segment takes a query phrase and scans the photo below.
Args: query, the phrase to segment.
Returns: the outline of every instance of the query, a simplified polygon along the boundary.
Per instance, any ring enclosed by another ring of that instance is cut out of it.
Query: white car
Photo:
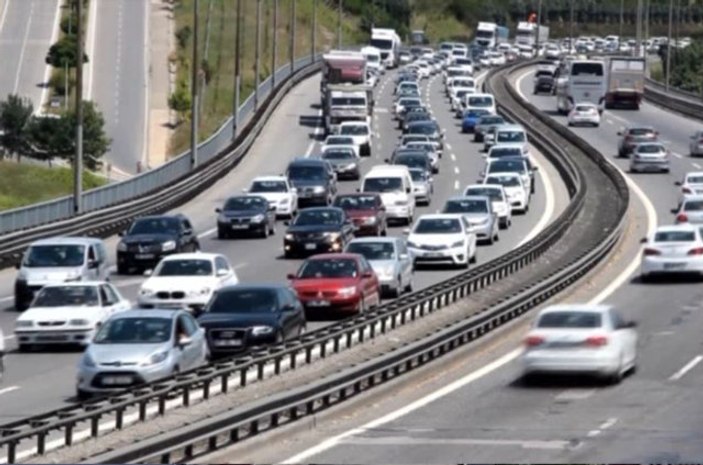
[[[703,275],[703,241],[699,227],[687,223],[682,224],[658,227],[652,236],[643,240],[644,247],[642,252],[641,273],[641,280],[645,281],[655,275],[691,273]]]
[[[446,91],[447,95],[450,100],[455,96],[454,87],[463,88],[469,88],[476,89],[476,82],[474,78],[463,76],[457,76],[449,79],[446,86]]]
[[[503,186],[512,211],[517,211],[523,213],[529,212],[529,193],[524,184],[521,176],[517,173],[492,173],[486,175],[482,184],[499,184]]]
[[[429,64],[425,61],[424,60],[420,60],[415,63],[417,66],[418,72],[418,76],[422,79],[427,79],[430,77],[431,73],[431,68]]]
[[[690,157],[698,157],[703,156],[703,130],[699,130],[695,134],[691,136],[690,149]]]
[[[568,115],[568,126],[587,125],[592,125],[596,127],[599,127],[601,120],[600,113],[598,107],[591,103],[577,103]]]
[[[476,261],[476,252],[477,236],[471,231],[471,227],[463,214],[431,214],[421,216],[416,222],[413,228],[404,230],[408,235],[407,246],[415,264],[425,263],[430,264],[450,264],[465,268]]]
[[[630,172],[652,171],[668,173],[670,170],[670,152],[662,143],[656,142],[644,142],[635,146],[630,157]]]
[[[225,286],[238,284],[239,280],[234,269],[224,255],[198,252],[194,253],[175,254],[163,258],[149,277],[141,286],[138,296],[138,305],[143,308],[186,308],[197,312],[203,309],[215,291]]]
[[[459,87],[455,86],[452,88],[451,105],[451,110],[455,113],[457,117],[461,117],[465,108],[465,103],[467,95],[472,95],[476,93],[476,89],[472,87]]]
[[[690,195],[683,200],[676,214],[675,220],[677,224],[684,223],[688,223],[698,225],[703,225],[703,195]]]
[[[678,181],[674,184],[681,187],[680,192],[678,205],[680,205],[686,197],[693,195],[703,195],[703,172],[688,172],[684,177],[683,181]]]
[[[418,91],[419,93],[420,89],[420,88],[418,83],[413,81],[404,81],[399,83],[396,87],[394,91],[394,95],[398,95],[399,94],[403,91],[407,89],[413,89]]]
[[[29,308],[19,316],[15,323],[15,335],[19,349],[23,351],[39,345],[77,345],[86,346],[91,342],[97,329],[113,314],[129,310],[131,305],[112,284],[100,281],[52,284],[45,286],[39,291]]]
[[[244,193],[255,194],[264,197],[269,203],[269,205],[276,207],[276,213],[277,217],[287,217],[292,218],[297,213],[298,198],[296,190],[290,184],[288,180],[285,176],[262,176],[254,179],[251,183],[249,188],[243,189]]]
[[[372,136],[370,126],[367,122],[353,121],[341,122],[339,133],[340,136],[347,136],[353,138],[353,144],[358,147],[358,156],[370,156],[372,148]],[[329,143],[325,145],[329,148]]]
[[[608,379],[611,383],[619,383],[625,374],[635,369],[637,357],[637,335],[634,322],[628,321],[613,307],[605,305],[563,304],[547,307],[539,312],[525,339],[525,350],[522,356],[523,374],[527,376],[538,374],[589,374]]]
[[[496,184],[491,185],[487,184],[477,184],[467,186],[464,191],[464,197],[482,196],[486,196],[490,198],[493,212],[497,215],[499,222],[500,229],[506,229],[511,226],[512,220],[512,211],[508,198],[502,185]]]
[[[506,64],[506,59],[505,57],[502,53],[498,52],[489,52],[489,62],[490,66],[501,66]]]
[[[321,153],[332,147],[346,146],[344,147],[354,146],[357,156],[360,156],[360,147],[357,141],[358,139],[351,135],[330,135],[326,137],[321,148]],[[341,131],[341,124],[340,129]]]

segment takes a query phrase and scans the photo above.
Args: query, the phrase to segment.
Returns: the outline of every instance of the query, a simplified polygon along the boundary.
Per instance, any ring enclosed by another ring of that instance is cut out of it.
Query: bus
[[[603,61],[593,60],[572,60],[564,70],[557,82],[556,96],[557,98],[557,111],[561,114],[568,114],[573,108],[575,104],[588,102],[598,106],[600,113],[603,111],[607,85],[606,74],[606,65]]]

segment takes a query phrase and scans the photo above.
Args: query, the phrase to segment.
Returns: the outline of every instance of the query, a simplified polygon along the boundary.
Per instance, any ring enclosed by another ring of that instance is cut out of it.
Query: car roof
[[[164,256],[161,260],[164,261],[180,260],[197,259],[212,260],[223,255],[215,253],[199,252],[190,252],[188,253],[181,253]]]
[[[320,165],[324,166],[327,162],[323,160],[319,159],[311,158],[296,158],[290,162],[288,166],[297,165],[307,165],[320,166]]]
[[[518,130],[524,132],[526,132],[524,127],[520,125],[516,124],[504,124],[506,125],[502,125],[497,128],[500,131],[514,131]]]
[[[694,172],[689,172],[685,174],[685,178],[703,176],[703,171],[698,171]]]
[[[103,243],[102,239],[89,237],[79,236],[60,236],[56,237],[41,239],[36,241],[30,244],[30,247],[36,245],[53,245],[64,244],[71,245],[69,244],[78,245],[92,245],[100,243]]]
[[[665,225],[661,225],[656,228],[655,233],[660,232],[671,232],[682,231],[689,232],[694,231],[694,232],[698,230],[698,227],[695,226],[688,223],[681,223],[683,224]]]
[[[523,143],[498,143],[489,148],[489,153],[495,149],[514,149],[522,151],[523,147]]]
[[[597,305],[587,304],[583,304],[560,304],[552,305],[543,309],[539,312],[538,316],[549,313],[557,312],[584,311],[593,312],[602,314],[607,312],[614,307],[610,305]]]
[[[455,219],[459,220],[463,219],[464,215],[462,214],[440,213],[436,214],[426,214],[422,215],[418,218],[418,222],[422,220],[445,219]]]
[[[494,173],[486,174],[486,178],[493,177],[515,177],[521,179],[522,179],[519,173],[511,172],[498,172]]]
[[[454,201],[458,201],[477,200],[482,200],[489,201],[490,199],[486,196],[475,195],[472,195],[468,196],[453,196],[447,199],[447,202]]]
[[[117,313],[110,317],[110,320],[129,318],[167,318],[172,319],[181,314],[186,312],[181,309],[161,309],[157,308],[151,309],[134,308],[128,311]]]
[[[349,243],[380,243],[378,242],[387,243],[397,243],[402,239],[399,237],[390,236],[380,237],[375,236],[373,237],[361,237],[355,238]]]

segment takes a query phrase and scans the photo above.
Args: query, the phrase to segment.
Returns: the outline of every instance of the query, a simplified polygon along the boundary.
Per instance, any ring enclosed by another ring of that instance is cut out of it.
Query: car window
[[[254,181],[251,186],[249,192],[254,193],[266,193],[287,192],[288,190],[286,182],[282,180],[273,180],[269,181]]]
[[[108,296],[113,304],[119,302],[121,299],[119,295],[111,284],[106,284],[108,285],[104,285],[105,291]]]
[[[93,245],[88,248],[88,260],[95,261],[96,261],[96,253]]]
[[[264,288],[259,289],[239,288],[232,288],[234,289],[220,290],[208,306],[206,312],[211,313],[227,313],[231,314],[242,313],[246,314],[255,313],[270,313],[275,312],[278,308],[277,290]]]
[[[448,234],[461,233],[462,229],[460,221],[456,218],[423,218],[425,219],[420,219],[413,231],[414,234]]]
[[[101,301],[103,306],[108,306],[112,305],[112,303],[105,289],[105,285],[101,286],[100,286],[99,290],[100,298]]]
[[[85,254],[85,246],[81,245],[65,244],[60,244],[56,245],[36,245],[30,247],[23,262],[23,266],[28,267],[75,267],[83,265]]]
[[[460,200],[451,200],[446,203],[443,213],[488,213],[490,210],[488,203],[484,200],[472,199],[462,199]]]
[[[395,253],[393,243],[384,241],[380,242],[353,242],[349,244],[346,251],[349,253],[354,253],[362,255],[366,260],[393,260],[395,257]]]
[[[402,191],[403,189],[403,185],[402,178],[398,177],[376,177],[372,178],[368,178],[364,181],[363,192],[376,192],[380,193]]]
[[[230,268],[226,260],[222,257],[217,256],[215,259],[216,270],[218,271],[223,270],[228,272]]]
[[[691,231],[661,231],[656,233],[654,238],[654,242],[691,242],[696,241],[695,232]]]
[[[268,202],[264,198],[252,196],[241,196],[239,197],[233,197],[227,200],[224,207],[224,211],[247,211],[263,209],[268,207]]]
[[[357,268],[356,260],[348,258],[334,258],[332,259],[314,259],[306,261],[302,266],[297,276],[302,279],[319,278],[354,278],[358,277],[359,271]]]
[[[693,184],[702,184],[703,182],[703,176],[690,176],[686,178],[686,183]]]
[[[42,288],[37,295],[32,304],[33,307],[67,307],[98,306],[100,303],[98,289],[92,286],[52,286]]]
[[[520,131],[499,131],[496,137],[496,141],[502,143],[516,143],[525,142],[526,138],[524,132]]]
[[[213,275],[213,266],[211,260],[197,259],[174,259],[170,260],[165,260],[160,263],[154,273],[155,276],[209,276]]]
[[[293,224],[297,226],[322,225],[336,225],[340,224],[345,220],[342,214],[338,209],[330,210],[311,210],[301,210],[295,220]]]
[[[170,318],[156,317],[126,317],[108,320],[100,329],[94,340],[95,344],[143,344],[148,343],[153,344],[162,343],[170,340],[172,336],[172,321]]]
[[[179,335],[184,334],[189,337],[193,336],[197,330],[197,325],[190,319],[186,317],[188,316],[181,314],[183,315],[179,315],[177,322],[177,329],[176,334]]]
[[[183,221],[183,229],[186,230],[190,230],[192,233],[193,229],[193,228],[189,220],[185,219]]]
[[[349,196],[337,196],[334,202],[334,206],[347,210],[354,210],[375,209],[377,206],[377,197],[372,195],[366,196],[360,196],[353,195]]]
[[[664,152],[665,150],[663,146],[654,144],[642,144],[644,145],[639,145],[637,148],[637,152],[640,153],[651,153],[649,154]]]
[[[579,329],[598,328],[602,326],[602,318],[600,313],[581,311],[555,311],[543,314],[540,318],[536,326],[539,328],[575,328]]]
[[[327,175],[326,170],[323,166],[307,166],[293,165],[289,167],[287,175],[288,175],[289,179],[312,180],[325,180]],[[353,140],[351,143],[353,144]]]
[[[685,201],[683,208],[684,211],[703,211],[703,200],[688,200],[690,201]]]
[[[166,234],[175,235],[180,233],[181,229],[179,220],[175,218],[143,218],[145,219],[136,220],[128,232],[129,235],[145,234]]]

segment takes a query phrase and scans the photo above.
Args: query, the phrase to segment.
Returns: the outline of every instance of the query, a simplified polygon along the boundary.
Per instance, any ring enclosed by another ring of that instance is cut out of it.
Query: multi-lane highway
[[[0,54],[4,71],[0,76],[0,99],[5,99],[8,94],[16,94],[30,99],[34,105],[35,111],[39,111],[46,94],[46,85],[49,79],[49,68],[45,63],[45,58],[50,46],[57,37],[61,0],[0,0]]]
[[[639,282],[636,258],[619,256],[610,280],[578,295],[585,300],[610,303],[639,322],[638,371],[616,386],[606,386],[592,380],[577,378],[544,379],[535,385],[525,385],[521,380],[519,344],[525,328],[513,331],[484,353],[478,352],[466,366],[457,361],[454,373],[445,368],[440,374],[427,374],[411,388],[402,389],[395,407],[366,412],[367,422],[337,422],[322,426],[314,438],[296,437],[277,453],[252,453],[251,460],[329,463],[409,463],[480,462],[491,463],[544,462],[578,463],[591,462],[648,463],[696,461],[703,455],[700,432],[703,428],[703,411],[699,395],[703,380],[701,333],[703,326],[703,291],[699,281],[675,279],[646,285]],[[626,172],[629,162],[615,158],[619,128],[629,123],[655,126],[674,153],[670,174],[627,174],[635,200],[644,206],[646,229],[673,221],[670,209],[677,204],[677,189],[672,183],[688,171],[701,169],[700,162],[687,156],[687,143],[698,124],[645,103],[639,111],[605,111],[601,128],[575,128],[579,134]],[[532,96],[532,73],[517,76],[516,85],[533,104],[565,125],[567,119],[556,115],[554,96]],[[419,397],[424,383],[433,387]]]
[[[256,175],[283,173],[292,157],[314,155],[321,145],[314,135],[320,131],[309,125],[310,117],[318,114],[319,92],[319,78],[315,77],[302,83],[287,96],[277,110],[243,162],[213,187],[179,209],[190,218],[199,234],[202,250],[227,254],[242,281],[283,281],[288,272],[295,272],[301,261],[282,259],[283,223],[278,223],[276,235],[264,240],[217,240],[215,236],[215,210],[228,195],[240,193]],[[2,390],[0,390],[0,423],[37,413],[71,400],[74,393],[75,368],[79,355],[77,351],[22,353],[10,353]],[[442,79],[438,76],[427,81],[422,94],[442,127],[446,129],[446,146],[439,173],[435,178],[435,193],[432,206],[420,208],[418,214],[437,211],[447,197],[459,194],[465,185],[476,182],[483,164],[478,145],[471,142],[470,136],[461,134],[458,121],[453,118],[443,93]],[[515,216],[511,229],[501,232],[500,241],[492,246],[479,247],[478,262],[482,263],[508,251],[534,235],[560,213],[569,198],[556,172],[544,158],[535,152],[534,157],[541,169],[538,174],[536,191],[528,214]],[[389,157],[399,134],[391,114],[393,85],[390,74],[378,85],[376,110],[373,124],[375,135],[373,155],[363,161],[363,172]],[[7,342],[13,349],[12,330],[16,314],[11,308],[15,270],[2,270],[0,274],[0,304],[8,309],[0,313],[0,326],[9,338]],[[458,270],[419,270],[414,277],[415,288],[420,288],[447,278]],[[113,276],[113,280],[127,298],[134,300],[143,276]],[[340,192],[353,192],[358,182],[340,182]],[[114,251],[117,241],[113,236],[107,241],[114,263]],[[396,235],[402,234],[402,227],[393,227],[389,232]]]

